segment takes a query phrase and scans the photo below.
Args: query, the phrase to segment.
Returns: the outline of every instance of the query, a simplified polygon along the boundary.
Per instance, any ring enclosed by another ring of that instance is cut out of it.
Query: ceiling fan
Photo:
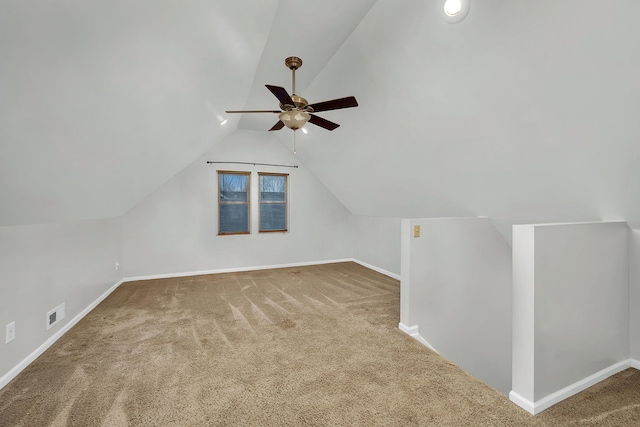
[[[279,120],[269,131],[276,131],[281,129],[286,126],[294,131],[300,129],[308,122],[331,131],[340,126],[340,125],[320,117],[311,113],[354,107],[358,106],[356,99],[352,96],[316,103],[310,104],[303,98],[295,94],[295,73],[302,65],[302,60],[297,57],[293,56],[285,59],[285,65],[292,70],[292,93],[290,97],[285,88],[271,85],[265,85],[275,96],[280,102],[280,110],[246,110],[226,111],[226,113],[274,113],[279,114]]]

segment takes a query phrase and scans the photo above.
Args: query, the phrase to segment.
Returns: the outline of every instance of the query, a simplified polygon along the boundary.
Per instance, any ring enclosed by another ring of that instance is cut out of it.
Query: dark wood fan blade
[[[320,117],[312,114],[310,114],[310,118],[309,122],[313,124],[331,131],[339,127],[340,125]]]
[[[225,113],[280,113],[283,111],[277,110],[235,110],[231,111],[225,111]]]
[[[282,121],[278,121],[269,131],[276,131],[281,129],[285,126],[283,122]]]
[[[283,87],[274,86],[270,85],[265,85],[276,97],[280,102],[281,104],[295,106],[295,105],[289,94],[287,92]]]
[[[356,98],[352,96],[331,100],[313,104],[310,105],[313,109],[314,112],[319,112],[340,109],[346,108],[357,107],[358,105]]]

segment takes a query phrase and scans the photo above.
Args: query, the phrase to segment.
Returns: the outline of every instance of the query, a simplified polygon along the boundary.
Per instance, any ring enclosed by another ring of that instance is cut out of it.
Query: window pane
[[[286,188],[285,181],[285,176],[270,176],[260,175],[260,201],[274,201],[285,202],[285,192]]]
[[[220,233],[229,233],[248,232],[248,206],[245,204],[220,204]]]
[[[221,202],[247,201],[247,175],[225,174],[220,174],[219,183],[219,196]]]
[[[286,205],[278,203],[279,204],[261,204],[260,209],[260,230],[266,231],[269,230],[286,230]]]

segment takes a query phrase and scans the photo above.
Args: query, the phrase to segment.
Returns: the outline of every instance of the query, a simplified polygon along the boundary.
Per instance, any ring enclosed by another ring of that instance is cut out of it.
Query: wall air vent
[[[59,322],[65,317],[65,303],[62,304],[51,310],[47,312],[46,319],[46,329],[48,330],[54,326]]]

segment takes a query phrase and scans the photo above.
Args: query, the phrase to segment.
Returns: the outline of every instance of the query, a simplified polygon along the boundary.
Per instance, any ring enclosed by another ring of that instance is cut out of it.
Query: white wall
[[[353,257],[357,260],[383,270],[399,277],[401,268],[401,219],[397,218],[382,218],[353,215],[351,219],[351,225],[353,233]]]
[[[305,167],[278,139],[265,132],[237,131],[165,184],[125,215],[123,249],[125,264],[125,276],[129,277],[262,266],[352,258],[352,237],[350,227],[350,213]],[[289,173],[289,233],[257,233],[257,181],[252,184],[253,215],[252,234],[218,236],[217,189],[217,170],[237,170],[254,172],[252,176],[256,180],[258,171]],[[225,164],[208,165],[205,161],[234,161],[300,165],[296,168]]]
[[[409,292],[410,296],[402,295],[401,317],[404,324],[409,327],[417,326],[421,337],[443,355],[473,375],[506,394],[511,388],[511,260],[509,246],[487,218],[449,218],[445,219],[423,219],[403,220],[402,248],[410,253],[403,253],[401,294]],[[413,237],[413,228],[416,224],[421,227],[421,237]]]
[[[630,313],[630,357],[636,360],[640,360],[640,231],[636,230],[630,230],[629,247],[630,277],[629,279],[630,291],[629,305]]]
[[[603,223],[514,225],[513,263],[514,295],[514,332],[513,391],[534,403],[629,358],[629,290],[628,229],[624,222]]]
[[[0,324],[1,328],[0,355],[0,379],[122,278],[122,270],[115,271],[115,262],[121,259],[121,239],[122,225],[121,218],[56,224],[0,227]],[[46,312],[63,303],[67,304],[65,319],[47,331],[46,326]],[[5,324],[16,321],[16,341],[4,344]]]
[[[535,228],[530,226],[514,226],[512,234],[512,290],[513,296],[512,319],[512,390],[530,402],[535,402],[535,383],[534,379],[535,357],[535,275]]]

